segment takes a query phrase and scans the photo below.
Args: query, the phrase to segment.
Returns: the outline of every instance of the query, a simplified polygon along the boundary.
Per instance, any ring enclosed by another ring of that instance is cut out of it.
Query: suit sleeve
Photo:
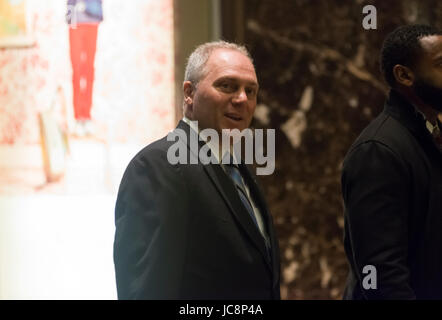
[[[165,152],[158,150],[151,150],[146,156],[138,156],[131,161],[123,176],[118,195],[115,210],[115,223],[116,227],[114,245],[114,258],[118,295],[118,299],[177,299],[179,294],[186,248],[187,226],[187,194],[185,184],[177,166],[173,166],[168,163]]]
[[[411,188],[410,177],[405,163],[398,158],[391,149],[380,143],[372,141],[356,146],[345,162],[342,177],[342,189],[346,212],[346,231],[351,243],[350,263],[357,278],[363,296],[368,299],[414,299],[415,295],[410,285],[410,271],[407,263],[408,241],[408,211]],[[363,267],[373,265],[376,269],[376,274],[368,270]],[[376,276],[376,288],[373,288],[373,283],[370,278],[374,275]]]

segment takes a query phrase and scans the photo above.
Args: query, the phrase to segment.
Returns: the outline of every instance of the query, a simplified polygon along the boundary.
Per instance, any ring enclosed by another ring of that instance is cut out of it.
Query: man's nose
[[[236,103],[242,103],[248,100],[248,98],[244,88],[242,88],[237,91],[233,99],[233,102]]]

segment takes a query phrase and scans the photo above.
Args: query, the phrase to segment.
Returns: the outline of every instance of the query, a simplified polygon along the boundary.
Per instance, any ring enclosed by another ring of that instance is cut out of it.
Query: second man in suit
[[[381,65],[384,76],[390,87],[390,92],[382,112],[364,130],[351,147],[344,161],[342,177],[342,189],[345,206],[345,250],[351,267],[344,295],[344,299],[442,299],[442,145],[441,124],[438,116],[442,111],[442,32],[438,29],[424,25],[407,25],[398,28],[388,35],[384,42],[381,54]]]

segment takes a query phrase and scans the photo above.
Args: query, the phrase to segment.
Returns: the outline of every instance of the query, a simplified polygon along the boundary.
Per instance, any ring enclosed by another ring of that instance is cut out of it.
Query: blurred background
[[[334,0],[134,0],[128,1],[104,0],[89,69],[94,68],[93,76],[84,76],[75,84],[75,65],[89,60],[91,53],[79,53],[77,62],[73,61],[72,27],[65,18],[69,8],[66,0],[0,0],[0,299],[116,299],[116,293],[112,254],[114,230],[114,208],[119,182],[130,159],[145,145],[166,135],[181,118],[181,86],[186,58],[197,45],[207,41],[222,39],[246,44],[253,56],[261,88],[253,127],[276,129],[276,169],[272,175],[260,177],[275,223],[280,241],[282,265],[281,291],[283,299],[341,299],[348,267],[342,245],[343,207],[340,192],[340,173],[342,160],[348,148],[363,128],[382,110],[387,88],[379,72],[378,54],[385,35],[400,25],[408,23],[427,23],[442,27],[442,2],[435,0],[394,0],[390,1]],[[78,93],[87,88],[91,91],[89,127],[79,125],[84,119],[78,116]],[[362,27],[364,5],[373,5],[377,10],[377,29],[367,30]]]

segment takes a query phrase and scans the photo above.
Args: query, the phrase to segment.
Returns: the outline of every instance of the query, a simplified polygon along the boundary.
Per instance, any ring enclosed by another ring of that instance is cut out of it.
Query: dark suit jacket
[[[423,118],[399,93],[392,91],[383,111],[360,135],[350,149],[344,161],[342,177],[342,189],[345,206],[345,229],[344,240],[345,250],[351,267],[344,298],[351,299],[442,299],[442,157],[425,125]],[[365,265],[374,265],[377,270],[377,289],[365,290],[362,285],[363,279],[369,273],[361,273]]]
[[[272,220],[263,197],[249,171],[244,167],[251,191],[255,194],[270,236],[271,251],[267,252],[264,240],[242,203],[233,184],[220,165],[186,164],[171,165],[167,159],[167,149],[176,142],[164,138],[149,145],[138,153],[127,167],[121,182],[115,210],[116,230],[114,245],[114,257],[118,295],[119,299],[279,299],[280,268],[278,243],[273,228]],[[177,128],[189,133],[190,127],[181,120]],[[182,141],[190,154],[187,141]]]

